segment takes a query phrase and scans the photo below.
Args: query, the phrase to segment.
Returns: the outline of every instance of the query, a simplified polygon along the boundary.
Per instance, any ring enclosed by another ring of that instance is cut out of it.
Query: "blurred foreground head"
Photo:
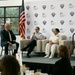
[[[58,52],[58,56],[62,58],[69,58],[70,56],[69,57],[69,52],[68,48],[64,45],[60,45],[59,48]]]
[[[19,75],[20,71],[20,66],[17,60],[14,56],[7,55],[3,57],[0,64],[1,74],[2,75]]]

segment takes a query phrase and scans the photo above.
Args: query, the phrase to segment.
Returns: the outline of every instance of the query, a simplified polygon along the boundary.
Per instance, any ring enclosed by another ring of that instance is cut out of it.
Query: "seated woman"
[[[7,55],[3,57],[0,62],[0,67],[1,75],[19,75],[20,71],[20,66],[17,60],[14,56]]]
[[[59,46],[58,55],[60,58],[56,63],[55,63],[52,75],[72,75],[72,69],[71,64],[69,58],[69,52],[66,46],[63,45]]]
[[[46,44],[46,49],[45,54],[46,54],[45,58],[50,57],[48,58],[53,58],[55,53],[55,51],[57,47],[59,44],[59,32],[60,32],[58,28],[56,28],[53,30],[54,36],[50,36],[49,43]],[[50,53],[51,51],[51,55]],[[49,55],[50,55],[50,56],[49,57]]]

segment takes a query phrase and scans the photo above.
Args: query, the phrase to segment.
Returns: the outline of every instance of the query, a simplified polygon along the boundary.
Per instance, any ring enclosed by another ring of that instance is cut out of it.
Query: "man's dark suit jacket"
[[[58,60],[55,64],[54,68],[53,73],[52,75],[72,75],[72,68],[70,62],[68,58],[63,58],[59,60]]]
[[[6,45],[8,41],[10,41],[9,33],[5,30],[5,29],[1,31],[1,46],[2,46]],[[12,41],[15,40],[16,40],[16,36],[14,34],[10,29],[9,31],[11,35]]]

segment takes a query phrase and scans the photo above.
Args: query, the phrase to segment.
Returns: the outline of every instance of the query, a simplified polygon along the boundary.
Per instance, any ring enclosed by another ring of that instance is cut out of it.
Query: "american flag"
[[[25,16],[24,3],[25,2],[22,2],[22,6],[20,16],[20,22],[19,26],[20,34],[21,38],[25,39],[25,27],[26,29],[25,24],[25,20],[26,22]]]

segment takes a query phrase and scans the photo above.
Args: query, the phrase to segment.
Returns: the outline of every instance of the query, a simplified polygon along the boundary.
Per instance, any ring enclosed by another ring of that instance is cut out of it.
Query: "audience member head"
[[[36,33],[38,33],[40,29],[39,27],[36,27],[35,30]]]
[[[64,45],[60,45],[59,48],[58,52],[58,56],[61,58],[69,58],[69,53],[68,48]]]
[[[8,30],[10,29],[10,23],[5,23],[5,29]]]
[[[53,31],[54,34],[56,35],[60,32],[58,28],[55,28]]]
[[[20,66],[17,60],[14,56],[7,55],[3,57],[0,64],[1,70],[1,75],[18,75],[20,72]]]

